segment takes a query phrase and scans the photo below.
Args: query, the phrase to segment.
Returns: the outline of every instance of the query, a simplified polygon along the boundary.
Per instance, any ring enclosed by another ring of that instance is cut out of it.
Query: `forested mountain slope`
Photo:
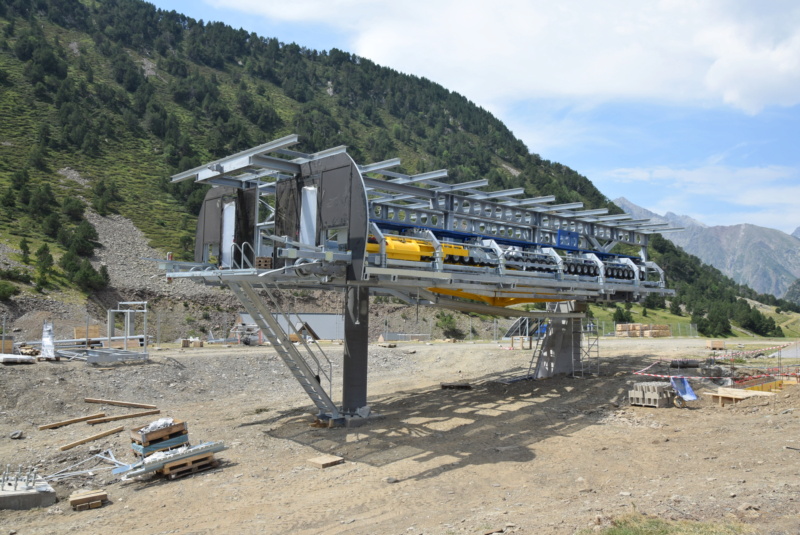
[[[170,174],[289,133],[298,133],[307,152],[344,144],[359,163],[399,156],[410,174],[447,167],[454,182],[487,177],[494,189],[521,185],[529,195],[555,194],[560,202],[581,200],[593,208],[610,204],[587,179],[561,164],[546,161],[531,153],[499,120],[461,96],[427,80],[405,75],[341,51],[319,52],[231,28],[220,23],[203,23],[173,12],[167,13],[138,0],[107,0],[82,3],[77,0],[0,1],[0,82],[0,119],[3,123],[0,150],[0,184],[8,186],[14,172],[27,167],[32,184],[46,181],[56,186],[57,195],[76,189],[53,172],[69,165],[95,184],[102,179],[113,181],[121,198],[113,207],[132,219],[159,248],[187,247],[201,192],[193,192],[191,184],[174,187],[165,182]]]
[[[169,175],[221,156],[294,132],[301,136],[301,150],[312,151],[343,144],[360,164],[398,156],[409,174],[447,167],[452,182],[488,178],[492,189],[523,187],[528,196],[554,194],[559,202],[582,201],[589,207],[609,207],[613,213],[620,212],[589,180],[569,168],[534,155],[501,121],[463,97],[425,79],[403,74],[340,50],[317,51],[213,23],[206,23],[135,0],[0,0],[0,204],[0,237],[16,246],[22,238],[30,241],[38,263],[56,262],[55,270],[87,292],[103,283],[85,269],[95,235],[83,216],[84,200],[102,214],[115,210],[132,220],[158,249],[192,252],[195,216],[205,190],[190,183],[169,184]],[[668,271],[669,279],[692,284],[690,275]],[[710,274],[717,288],[731,288],[732,281]],[[685,266],[694,261],[680,251],[668,251]]]

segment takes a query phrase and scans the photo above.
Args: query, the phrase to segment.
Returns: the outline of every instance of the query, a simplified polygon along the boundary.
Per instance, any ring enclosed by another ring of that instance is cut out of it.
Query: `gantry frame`
[[[366,405],[366,330],[369,293],[391,295],[409,303],[510,316],[544,316],[548,313],[507,308],[520,303],[564,301],[636,301],[650,293],[669,294],[662,269],[647,259],[647,242],[652,233],[678,230],[627,215],[609,215],[607,209],[583,209],[583,203],[554,204],[554,195],[523,199],[523,188],[485,192],[488,180],[449,184],[446,169],[413,175],[397,172],[399,158],[358,166],[341,146],[315,153],[302,153],[291,148],[299,142],[298,136],[291,135],[175,175],[172,182],[190,180],[214,186],[207,196],[199,219],[194,262],[161,261],[170,278],[190,277],[209,283],[241,286],[341,290],[347,294],[343,414],[353,414]],[[639,247],[639,257],[611,252],[618,243]]]

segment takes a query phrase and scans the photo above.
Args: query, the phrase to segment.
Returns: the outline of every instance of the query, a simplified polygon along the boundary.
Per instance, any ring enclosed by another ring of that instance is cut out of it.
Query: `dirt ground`
[[[762,534],[800,533],[800,386],[791,386],[771,398],[755,398],[722,409],[703,396],[686,409],[633,407],[626,402],[630,384],[644,380],[631,374],[656,359],[706,357],[703,339],[601,340],[599,374],[500,384],[497,379],[526,373],[531,351],[510,351],[493,344],[402,344],[394,349],[370,346],[370,405],[381,417],[359,428],[320,429],[310,426],[313,411],[308,399],[270,348],[212,347],[153,351],[151,364],[97,369],[77,361],[0,367],[0,464],[35,464],[41,473],[52,474],[110,447],[120,460],[134,461],[127,430],[154,420],[154,416],[90,426],[82,423],[39,432],[38,425],[99,412],[115,415],[138,410],[84,403],[85,396],[157,404],[163,415],[188,421],[191,443],[222,439],[229,448],[218,454],[221,467],[172,481],[161,479],[122,481],[100,465],[92,474],[54,483],[60,502],[46,510],[0,511],[0,533],[162,534],[281,533],[427,534],[504,532],[558,534],[606,526],[614,517],[635,511],[666,518],[741,522]],[[65,500],[75,489],[106,488],[111,502],[100,509],[74,512]],[[61,453],[58,446],[122,424],[126,431]],[[307,461],[322,454],[340,455],[346,462],[326,469],[313,468]],[[469,381],[472,390],[443,390],[440,382]],[[327,346],[335,370],[340,372],[341,346]],[[15,429],[25,432],[21,441],[8,438]],[[341,388],[334,384],[334,398],[339,399]]]

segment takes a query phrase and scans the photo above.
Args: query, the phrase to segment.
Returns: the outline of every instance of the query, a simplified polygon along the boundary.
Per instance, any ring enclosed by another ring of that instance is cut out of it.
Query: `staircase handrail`
[[[283,318],[292,331],[297,335],[298,339],[303,345],[307,353],[315,363],[318,373],[328,381],[328,391],[332,393],[332,362],[316,340],[312,341],[321,353],[328,368],[326,371],[314,352],[309,346],[307,342],[291,321],[291,319],[278,304],[277,301],[267,285],[262,283],[262,287],[266,292],[274,307]],[[295,312],[295,316],[301,321],[300,314]]]

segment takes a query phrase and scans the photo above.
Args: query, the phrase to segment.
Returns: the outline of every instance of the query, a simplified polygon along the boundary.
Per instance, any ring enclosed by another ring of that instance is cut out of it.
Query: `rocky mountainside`
[[[792,237],[793,236],[797,238],[800,239],[800,227],[799,227],[792,233]]]
[[[707,226],[689,217],[668,213],[662,216],[640,207],[624,198],[618,198],[613,202],[635,217],[647,217],[686,229],[682,231],[663,234],[667,238],[687,252],[696,256],[706,263],[715,267],[738,283],[746,285],[761,293],[768,293],[780,298],[785,295],[790,285],[800,277],[800,241],[794,237],[777,230],[749,224],[726,226]],[[800,230],[794,235],[800,235]]]
[[[784,297],[786,300],[800,305],[800,279],[798,279],[793,283],[791,284]]]
[[[705,224],[688,216],[675,214],[671,212],[661,215],[646,209],[635,204],[622,196],[613,201],[618,206],[628,213],[632,215],[636,218],[651,219],[656,222],[662,222],[669,223],[675,227],[693,227],[708,228]]]

